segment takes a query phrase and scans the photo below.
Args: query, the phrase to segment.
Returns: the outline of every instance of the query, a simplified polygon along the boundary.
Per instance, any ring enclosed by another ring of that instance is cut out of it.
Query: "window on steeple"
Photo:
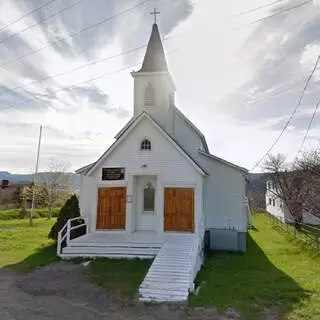
[[[144,102],[145,106],[150,106],[155,105],[155,96],[154,89],[151,84],[150,81],[145,91],[145,93]]]

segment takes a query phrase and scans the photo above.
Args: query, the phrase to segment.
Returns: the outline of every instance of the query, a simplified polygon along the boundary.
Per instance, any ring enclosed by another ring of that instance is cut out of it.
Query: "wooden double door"
[[[164,231],[189,232],[194,232],[194,188],[164,188]]]
[[[97,219],[96,228],[101,229],[120,230],[125,229],[126,217],[126,187],[114,187],[112,188],[99,188],[98,195],[98,200]]]

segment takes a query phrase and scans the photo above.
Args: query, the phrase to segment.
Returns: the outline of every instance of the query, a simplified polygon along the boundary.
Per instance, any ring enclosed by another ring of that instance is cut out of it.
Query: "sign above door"
[[[124,180],[125,170],[125,168],[120,168],[120,167],[118,168],[102,168],[102,180]]]

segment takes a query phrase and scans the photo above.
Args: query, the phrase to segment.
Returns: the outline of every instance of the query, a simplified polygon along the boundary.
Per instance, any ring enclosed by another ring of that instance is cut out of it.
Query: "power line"
[[[34,27],[47,20],[48,20],[57,15],[74,7],[83,1],[81,0],[78,1],[60,10],[45,18],[30,26],[29,26],[22,30],[18,33],[14,33],[1,40],[0,43],[1,44],[13,37],[16,36],[17,36],[30,29]]]
[[[20,89],[23,89],[29,86],[42,82],[50,79],[54,79],[67,74],[89,67],[90,65],[94,65],[125,55],[142,49],[147,47],[147,45],[142,45],[144,46],[137,47],[120,53],[89,62],[80,66],[79,66],[67,71],[61,72],[51,76],[47,76],[43,78],[33,81],[25,85],[18,86],[11,88],[4,88],[0,93],[2,93],[8,91],[12,91]]]
[[[115,58],[127,54],[131,52],[137,51],[141,49],[147,47],[145,46],[141,46],[139,47],[138,47],[116,55],[104,58],[94,61],[64,72],[56,74],[52,76],[48,76],[35,81],[29,83],[23,86],[19,86],[12,88],[6,88],[2,91],[7,91],[25,88],[31,85],[39,83],[43,81],[58,77],[64,75],[65,75],[89,66],[95,64]],[[19,57],[15,60],[11,61],[10,63],[23,58],[35,52],[31,52],[25,56],[19,58]],[[175,38],[181,35],[180,33],[180,35],[168,37],[169,38],[164,39],[164,41],[171,40],[169,39]],[[270,5],[284,0],[277,0],[267,5]],[[137,6],[132,7],[124,11],[126,12]],[[41,48],[34,50],[37,51],[41,50],[46,47]],[[83,0],[81,0],[76,3],[71,6],[74,6],[77,4]],[[250,10],[255,10],[261,7],[262,6],[255,8],[254,8]],[[8,63],[3,64],[1,65],[0,66],[1,67]],[[273,66],[269,71],[275,68]],[[60,39],[56,42],[63,40],[64,39]],[[142,2],[143,3],[149,1],[149,0],[145,1]],[[122,13],[124,12],[120,12],[120,13],[116,15],[116,16]],[[137,5],[141,5],[141,3],[140,4]],[[67,9],[66,7],[65,10]]]
[[[136,63],[119,69],[110,73],[104,74],[104,75],[89,79],[73,85],[68,87],[64,87],[54,91],[50,91],[51,94],[57,93],[65,90],[69,90],[84,84],[93,82],[118,73],[142,64],[142,61]],[[25,104],[32,101],[36,100],[32,98],[28,98],[28,99],[21,102],[17,104],[10,105],[2,108],[0,108],[0,110],[2,110],[10,108],[14,108]],[[179,49],[168,52],[167,55],[168,55],[172,54],[178,51],[180,51]]]
[[[255,163],[253,167],[250,171],[253,171],[264,159],[271,151],[278,142],[289,125],[295,114],[301,103],[305,92],[314,73],[316,69],[320,59],[320,55],[319,55],[310,74],[307,79],[306,83],[299,98],[298,102],[295,107],[293,111],[282,130],[278,137],[275,140],[264,155]]]
[[[234,15],[235,16],[239,16],[244,15],[249,13],[254,12],[261,9],[271,6],[277,3],[279,3],[283,1],[287,1],[285,0],[277,0],[272,2],[271,2],[264,5],[259,6],[251,9],[246,10]]]
[[[1,28],[0,27],[0,32],[7,28],[8,27],[20,21],[26,17],[32,14],[49,5],[58,0],[52,0],[50,1],[49,1],[45,4],[25,14],[14,21],[6,25]]]
[[[57,43],[66,39],[72,38],[77,35],[81,34],[83,32],[100,25],[105,23],[117,17],[122,14],[126,13],[150,1],[151,0],[145,0],[140,2],[134,6],[124,10],[118,13],[99,22],[86,27],[74,33],[69,34],[68,36],[54,41],[49,41],[42,47],[36,49],[22,56],[18,57],[17,58],[6,62],[0,65],[0,67],[3,67],[17,61],[19,61],[46,48],[50,45],[53,44]],[[275,13],[269,16],[264,17],[257,20],[253,21],[248,24],[241,26],[240,29],[243,27],[251,25],[264,20],[269,19],[277,15],[284,13],[312,2],[312,0],[308,0],[303,3],[300,4]],[[260,7],[257,7],[250,10],[255,10]],[[176,36],[172,36],[171,38],[178,37]],[[283,0],[279,0],[277,1],[281,1]],[[240,28],[235,28],[238,29]]]
[[[16,59],[8,61],[0,65],[0,67],[3,67],[14,62],[19,61],[25,58],[46,48],[51,45],[59,42],[63,40],[69,39],[95,27],[99,26],[116,18],[121,15],[126,13],[150,1],[151,0],[143,0],[137,4],[116,14],[96,23],[88,26],[74,33],[69,34],[68,36],[54,41],[49,41],[42,47],[36,49],[24,55],[19,57]]]
[[[249,26],[257,23],[260,22],[270,19],[281,14],[286,13],[290,11],[301,7],[313,2],[313,0],[308,0],[299,4],[285,9],[274,13],[268,16],[261,18],[260,18],[249,23],[241,26],[239,27],[240,29],[243,27]]]
[[[320,103],[320,96],[319,98],[316,105],[313,113],[308,125],[308,127],[306,131],[302,141],[296,157],[294,162],[296,162],[296,161],[298,158],[302,149],[307,138],[312,125],[314,119],[318,110]]]

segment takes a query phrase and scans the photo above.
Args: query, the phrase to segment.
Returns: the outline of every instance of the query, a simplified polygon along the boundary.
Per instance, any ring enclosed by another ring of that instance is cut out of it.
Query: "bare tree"
[[[320,216],[320,212],[316,209],[319,204],[316,191],[319,184],[313,171],[306,169],[309,168],[315,169],[314,157],[311,157],[311,152],[305,155],[303,162],[302,160],[293,164],[287,163],[285,156],[280,154],[276,155],[269,155],[263,166],[266,172],[266,178],[270,185],[271,182],[272,188],[267,182],[267,190],[283,201],[291,216],[293,218],[297,225],[303,221],[303,212],[308,212],[314,214],[312,215]]]
[[[44,175],[44,181],[46,185],[48,192],[48,210],[49,208],[48,216],[49,220],[52,216],[52,209],[57,201],[58,201],[60,197],[67,193],[71,193],[71,189],[72,179],[70,171],[70,167],[69,163],[63,161],[59,161],[55,159],[51,159],[47,167],[47,170]]]
[[[309,195],[305,204],[305,207],[307,211],[316,216],[320,217],[320,146],[310,151],[303,153],[302,157],[297,160],[295,164],[295,171],[303,171],[306,177],[308,177],[309,189],[310,190]]]

